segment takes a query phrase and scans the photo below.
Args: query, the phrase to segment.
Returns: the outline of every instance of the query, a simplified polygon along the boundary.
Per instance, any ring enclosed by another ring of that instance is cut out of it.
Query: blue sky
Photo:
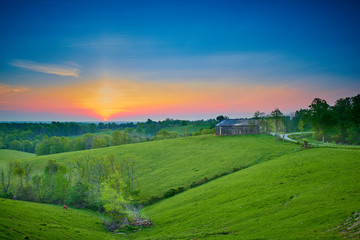
[[[0,2],[0,84],[9,88],[22,87],[32,89],[39,87],[66,86],[75,82],[82,83],[107,78],[118,78],[141,82],[188,83],[196,82],[200,84],[219,83],[252,86],[267,86],[300,88],[313,94],[304,99],[304,104],[293,106],[289,111],[308,106],[310,98],[323,97],[330,101],[359,93],[360,85],[360,3],[356,1],[65,1],[14,1]],[[19,116],[27,117],[26,112],[19,106],[7,107],[3,105],[0,110],[17,111],[13,116],[6,111],[8,117],[0,120],[18,120]],[[46,116],[46,112],[39,112],[40,121]],[[208,117],[218,112],[204,113]],[[233,113],[229,107],[227,114]],[[78,118],[69,116],[69,120]],[[236,113],[241,111],[234,109]]]

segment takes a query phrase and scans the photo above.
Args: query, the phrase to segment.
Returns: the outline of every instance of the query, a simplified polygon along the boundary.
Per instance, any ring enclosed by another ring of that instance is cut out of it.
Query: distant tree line
[[[294,132],[313,131],[313,135],[317,140],[351,144],[360,144],[360,94],[354,97],[340,98],[335,102],[334,106],[330,106],[324,99],[316,98],[311,102],[308,109],[301,109],[295,112],[294,117],[286,116],[277,108],[268,115],[264,112],[256,111],[254,115],[254,119],[257,119],[260,123],[263,133],[268,133],[272,132],[276,133],[280,132]]]
[[[124,144],[179,137],[186,136],[190,136],[199,129],[213,128],[216,121],[214,119],[195,121],[178,120],[168,119],[156,122],[149,119],[145,122],[141,123],[135,123],[131,122],[127,123],[81,123],[67,122],[63,123],[59,122],[43,123],[22,123],[20,122],[0,123],[0,148],[9,149],[33,153],[41,155],[80,150],[113,146]]]

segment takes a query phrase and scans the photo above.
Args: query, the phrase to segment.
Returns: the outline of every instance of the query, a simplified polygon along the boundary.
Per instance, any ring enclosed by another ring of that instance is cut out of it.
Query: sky
[[[306,1],[240,1],[214,0],[198,1],[124,1],[73,1],[67,0],[55,1],[37,0],[29,1],[9,0],[0,2],[0,121],[132,121],[161,120],[168,118],[193,120],[215,118],[220,114],[234,118],[251,117],[256,110],[269,113],[276,108],[287,114],[309,106],[314,98],[322,98],[332,105],[340,98],[355,96],[360,93],[360,1]]]

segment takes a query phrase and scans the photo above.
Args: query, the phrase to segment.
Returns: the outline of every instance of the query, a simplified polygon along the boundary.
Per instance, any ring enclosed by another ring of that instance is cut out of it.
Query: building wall
[[[259,128],[257,125],[247,125],[245,126],[216,126],[215,133],[216,131],[216,135],[235,135],[252,134],[256,134],[260,133]]]

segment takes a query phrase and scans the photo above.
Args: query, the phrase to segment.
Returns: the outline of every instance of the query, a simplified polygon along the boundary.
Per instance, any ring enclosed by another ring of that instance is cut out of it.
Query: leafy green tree
[[[127,193],[126,189],[126,185],[123,181],[122,177],[118,174],[111,174],[108,179],[103,182],[102,187],[102,191],[101,200],[104,204],[105,211],[112,217],[113,222],[122,222],[124,217],[130,217],[131,215],[128,210],[128,206],[131,200],[131,196]]]
[[[125,133],[128,134],[132,134],[134,131],[134,129],[129,127],[126,127],[124,130]]]
[[[84,134],[82,137],[82,138],[84,142],[85,149],[91,149],[94,142],[95,136],[92,134],[91,133],[87,133],[88,134]]]
[[[155,137],[153,138],[156,140],[166,139],[170,138],[170,132],[168,130],[164,129],[161,130],[157,132]]]
[[[92,148],[101,148],[109,146],[106,140],[105,139],[105,138],[97,136],[96,138],[95,136],[94,142],[92,146]]]
[[[77,151],[80,150],[84,150],[85,148],[85,143],[83,139],[84,138],[75,138],[72,143],[73,145],[73,150]]]
[[[125,133],[117,130],[112,133],[112,145],[115,146],[129,143],[129,138],[128,134]]]
[[[143,124],[141,123],[137,123],[137,126],[135,131],[137,135],[142,136],[144,133]]]
[[[21,145],[22,151],[27,152],[32,152],[34,151],[32,142],[28,140],[23,140],[21,143]]]
[[[36,194],[38,197],[38,202],[41,202],[41,188],[42,180],[41,176],[37,175],[35,175],[34,177],[33,175],[32,181],[33,185],[33,189],[34,193],[33,192],[34,197],[34,201],[36,201]]]
[[[14,140],[10,142],[9,145],[9,149],[21,151],[22,150],[20,141],[16,140]]]
[[[312,125],[317,135],[322,135],[322,141],[324,142],[328,131],[333,124],[334,122],[334,117],[331,111],[329,104],[324,100],[317,98],[315,98],[312,102],[309,108],[308,118]]]
[[[37,145],[35,149],[35,153],[38,155],[45,155],[50,153],[50,148],[51,146],[49,138],[46,136],[44,136],[43,141],[38,144]]]
[[[55,182],[53,195],[52,199],[57,201],[60,200],[61,202],[61,204],[63,204],[68,195],[70,186],[70,182],[66,175],[67,173],[67,169],[65,166],[61,165],[59,165],[58,169],[55,175]]]
[[[332,110],[333,110],[333,114],[335,118],[336,124],[336,129],[337,127],[339,133],[338,136],[338,140],[344,142],[345,142],[346,139],[348,135],[347,131],[351,125],[350,117],[351,113],[351,99],[349,98],[344,98],[346,99],[341,98],[336,101],[334,106]]]
[[[274,121],[275,125],[275,130],[276,140],[278,140],[278,131],[280,123],[280,122],[283,118],[284,116],[282,112],[277,108],[274,108],[276,109],[272,111],[270,115],[270,118]]]
[[[12,161],[8,163],[4,172],[4,169],[1,169],[1,180],[3,188],[3,192],[6,194],[7,194],[11,186],[11,182],[12,178],[11,178],[13,171],[14,173],[15,166],[15,162]],[[5,172],[6,170],[7,182],[6,184],[5,176]]]
[[[219,122],[220,122],[226,119],[229,119],[229,117],[221,115],[217,117],[216,116],[216,120]]]
[[[55,161],[51,159],[49,159],[47,164],[44,169],[44,173],[43,178],[42,180],[44,189],[45,197],[48,201],[52,201],[55,190],[56,182],[56,176],[59,170],[62,166],[58,163]]]
[[[20,161],[16,161],[18,162],[15,162],[15,167],[14,172],[15,176],[18,176],[20,181],[20,192],[23,188],[23,179],[25,175],[25,170],[23,165]]]

